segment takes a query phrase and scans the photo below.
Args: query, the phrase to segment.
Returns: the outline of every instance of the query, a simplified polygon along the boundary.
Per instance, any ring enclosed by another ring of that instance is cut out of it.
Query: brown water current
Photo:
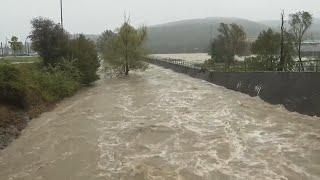
[[[75,96],[60,103],[56,109],[33,120],[23,132],[22,136],[0,153],[0,180],[143,180],[199,180],[268,179],[273,180],[278,179],[299,180],[309,179],[313,180],[320,179],[320,118],[301,115],[297,113],[289,112],[279,105],[270,105],[257,98],[236,92],[196,79],[155,66],[151,66],[146,72],[134,73],[129,78],[121,79],[108,79],[99,81],[96,86],[82,91]]]

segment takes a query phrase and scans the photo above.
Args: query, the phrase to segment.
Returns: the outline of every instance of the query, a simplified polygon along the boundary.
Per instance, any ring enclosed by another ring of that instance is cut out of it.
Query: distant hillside
[[[246,31],[249,38],[255,38],[263,30],[268,28],[268,26],[255,22],[248,20],[236,18],[228,18],[212,17],[214,18],[197,19],[187,20],[168,23],[149,27],[149,31],[148,40],[146,45],[149,50],[153,53],[173,53],[196,52],[207,52],[209,47],[210,41],[217,33],[217,29],[220,23],[222,22],[230,24],[231,23],[236,23],[242,25]]]
[[[270,27],[276,30],[279,29],[280,21],[276,20],[271,20],[256,22],[244,19],[237,18],[233,18],[211,17],[213,18],[198,19],[194,19],[174,22],[158,25],[148,27],[148,39],[146,45],[150,52],[151,53],[181,53],[204,52],[208,52],[210,42],[217,34],[217,29],[220,23],[222,22],[230,24],[231,23],[236,23],[242,25],[247,33],[248,38],[256,38],[261,31],[265,30]],[[313,39],[320,40],[320,18],[314,19],[314,23],[308,35],[309,39],[311,38],[311,33]],[[99,35],[85,35],[90,39],[96,41]]]

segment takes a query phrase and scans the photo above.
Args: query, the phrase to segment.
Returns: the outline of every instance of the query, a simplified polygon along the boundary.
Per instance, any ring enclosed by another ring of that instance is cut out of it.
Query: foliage
[[[51,66],[45,67],[40,64],[42,63],[23,64],[13,65],[4,63],[0,64],[0,99],[1,103],[7,104],[19,107],[26,108],[30,107],[36,104],[44,102],[54,102],[60,100],[65,97],[72,95],[80,86],[79,79],[80,81],[80,73],[77,68],[73,65],[71,61],[65,60],[57,63],[55,67]]]
[[[68,35],[59,24],[56,24],[52,21],[51,20],[40,17],[36,18],[31,21],[32,27],[32,31],[30,37],[32,41],[32,47],[43,59],[43,61],[46,66],[53,65],[53,66],[57,63],[60,58],[65,57],[68,53],[69,49],[68,48],[68,43],[69,39]]]
[[[280,66],[280,69],[285,71],[292,70],[294,65],[294,54],[295,56],[294,47],[294,37],[290,33],[285,31],[284,34],[284,38],[283,53],[284,65],[283,69]]]
[[[84,35],[80,35],[77,39],[71,41],[71,55],[70,59],[74,59],[74,63],[75,65],[79,70],[81,78],[80,79],[82,84],[89,84],[93,82],[98,79],[100,78],[97,74],[97,69],[98,69],[100,65],[98,56],[97,51],[96,51],[94,42],[91,41],[87,39]]]
[[[95,44],[91,41],[85,38],[85,36],[81,35],[76,39],[70,40],[67,32],[59,25],[48,19],[41,18],[37,18],[32,20],[32,24],[33,28],[31,35],[32,44],[33,48],[37,51],[42,58],[45,66],[48,67],[54,67],[58,65],[60,61],[67,59],[74,61],[73,65],[79,70],[80,74],[80,83],[88,85],[99,78],[96,72],[99,66],[99,61],[97,53]]]
[[[303,39],[305,34],[312,24],[313,19],[312,15],[309,12],[301,11],[290,15],[290,19],[289,22],[291,30],[290,28],[290,30],[294,38],[295,46],[296,50],[298,54],[300,65],[300,70],[303,70],[302,58],[301,53],[301,47]]]
[[[251,64],[255,66],[259,64],[266,70],[268,70],[272,71],[277,69],[279,57],[280,49],[280,34],[276,32],[275,32],[270,28],[266,31],[261,32],[256,41],[253,43],[251,48],[252,52],[258,56],[257,58],[251,58],[247,61]]]
[[[136,29],[127,22],[125,22],[117,32],[111,39],[106,42],[106,48],[104,51],[103,55],[106,62],[106,66],[110,66],[114,69],[121,70],[119,71],[126,74],[124,75],[128,75],[130,69],[142,69],[146,68],[146,64],[141,60],[145,57],[146,53],[143,47],[143,43],[145,42],[147,36],[147,32],[146,27],[142,27],[138,29]]]
[[[23,49],[23,45],[22,42],[18,41],[18,38],[16,36],[12,36],[10,43],[9,41],[11,49],[13,50],[14,56],[16,56],[16,52],[19,51],[21,51]]]
[[[49,68],[39,69],[33,72],[32,77],[31,77],[35,84],[38,91],[41,92],[42,97],[45,101],[50,102],[58,101],[59,100],[69,96],[73,94],[80,86],[79,81],[78,83],[77,78],[79,73],[77,70],[73,71],[74,72],[68,70],[60,69],[61,67],[65,67],[65,65],[59,65],[55,67],[50,66]]]
[[[292,37],[289,32],[284,31],[283,40],[283,59],[284,61],[283,68],[280,67],[280,57],[281,41],[281,37],[280,33],[275,32],[271,29],[261,32],[256,41],[252,44],[251,49],[252,53],[254,53],[257,57],[251,57],[246,59],[246,62],[251,69],[260,71],[262,69],[265,71],[270,71],[285,70],[290,69],[293,63],[293,50],[294,52],[293,45]]]
[[[25,87],[26,85],[23,80],[20,72],[17,68],[12,66],[8,64],[0,64],[0,102],[6,103],[12,105],[23,106],[24,102],[25,91]]]
[[[269,28],[267,31],[262,31],[255,42],[252,45],[251,49],[252,53],[261,55],[265,55],[267,56],[269,55],[276,56],[274,55],[278,56],[280,48],[280,34],[276,32]]]
[[[211,46],[211,55],[213,60],[217,62],[224,62],[227,67],[234,62],[234,56],[242,54],[244,52],[245,48],[246,33],[244,31],[242,27],[236,24],[232,24],[228,25],[228,24],[221,23],[219,28],[218,29],[219,34],[214,40]]]
[[[110,30],[107,30],[103,32],[99,37],[97,41],[97,48],[99,52],[103,53],[106,49],[106,45],[109,40],[116,34],[114,33]]]

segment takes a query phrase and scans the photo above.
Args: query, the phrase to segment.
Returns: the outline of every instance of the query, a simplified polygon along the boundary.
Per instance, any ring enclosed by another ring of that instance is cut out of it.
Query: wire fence
[[[259,66],[253,66],[249,63],[245,61],[239,62],[237,62],[228,66],[227,66],[223,63],[217,63],[209,65],[205,65],[204,63],[199,63],[191,61],[181,60],[183,59],[159,58],[148,58],[147,61],[155,61],[168,63],[191,68],[201,70],[205,70],[217,72],[272,72],[277,70],[269,70],[272,69],[277,69],[275,68],[270,68],[267,63]],[[320,72],[320,59],[318,60],[308,60],[300,62],[299,61],[295,61],[289,64],[288,64],[284,67],[284,71],[291,72]]]

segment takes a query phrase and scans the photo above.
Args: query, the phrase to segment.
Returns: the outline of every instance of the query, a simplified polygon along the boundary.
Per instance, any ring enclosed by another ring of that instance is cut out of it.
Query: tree
[[[284,22],[285,24],[284,19],[284,11],[282,11],[281,16],[281,26],[280,41],[280,60],[279,69],[277,70],[281,71],[284,70],[285,61],[284,54],[284,37],[285,31]]]
[[[277,66],[277,61],[279,56],[280,48],[280,34],[275,32],[271,29],[270,28],[266,31],[264,31],[260,33],[257,39],[252,45],[251,49],[252,53],[257,54],[255,55],[261,56],[261,59],[265,61],[264,64],[267,70],[272,70],[273,72]]]
[[[303,65],[302,61],[301,48],[302,42],[305,34],[312,24],[312,20],[313,20],[312,16],[309,12],[301,11],[294,14],[292,14],[291,13],[289,22],[291,29],[291,33],[293,34],[295,43],[295,47],[298,54],[300,65],[300,71],[303,70]]]
[[[292,59],[294,48],[293,50],[292,36],[286,31],[284,29],[283,34],[275,32],[271,29],[269,27],[269,29],[260,33],[256,41],[252,44],[251,48],[251,52],[257,55],[259,61],[261,61],[260,65],[264,66],[264,70],[268,70],[273,71],[277,70],[280,71],[285,70],[291,66],[293,61],[293,57]],[[261,69],[260,66],[259,69]]]
[[[94,42],[91,41],[87,39],[84,35],[80,35],[77,39],[73,40],[70,42],[71,48],[69,56],[70,56],[69,59],[73,59],[74,60],[74,64],[78,69],[80,73],[80,79],[82,84],[86,84],[87,85],[93,82],[98,79],[99,79],[99,77],[96,72],[100,65],[98,56]]]
[[[116,34],[114,33],[110,30],[107,30],[103,32],[99,37],[97,41],[97,48],[99,52],[103,53],[105,49],[107,42]]]
[[[43,59],[44,63],[46,66],[51,65],[55,65],[58,61],[60,59],[68,54],[69,35],[65,32],[61,26],[61,25],[57,24],[50,20],[40,17],[36,18],[31,21],[32,27],[32,31],[30,37],[32,41],[32,47]]]
[[[244,52],[246,43],[245,41],[246,39],[246,34],[241,26],[240,26],[236,24],[232,24],[228,25],[228,24],[221,23],[219,28],[218,29],[219,35],[214,40],[211,46],[211,55],[213,60],[217,62],[224,62],[228,68],[230,64],[234,62],[234,57],[235,55],[239,55]]]
[[[9,41],[10,45],[10,46],[13,52],[14,56],[16,56],[16,52],[19,51],[21,51],[23,48],[23,43],[17,40],[19,39],[15,36],[12,36],[10,43]]]
[[[143,47],[145,41],[147,36],[147,31],[146,27],[142,27],[137,29],[130,25],[128,19],[126,21],[117,32],[111,39],[107,41],[106,45],[106,49],[105,49],[103,54],[105,61],[106,59],[107,66],[111,66],[112,68],[120,71],[120,73],[124,73],[125,75],[129,74],[130,69],[144,69],[147,65],[141,60],[145,57],[146,53]]]
[[[293,57],[295,53],[294,50],[294,39],[293,35],[286,31],[284,31],[284,35],[283,36],[284,40],[283,49],[283,57],[284,65],[283,67],[282,65],[280,70],[286,70],[284,71],[293,70],[294,66],[294,59]]]

